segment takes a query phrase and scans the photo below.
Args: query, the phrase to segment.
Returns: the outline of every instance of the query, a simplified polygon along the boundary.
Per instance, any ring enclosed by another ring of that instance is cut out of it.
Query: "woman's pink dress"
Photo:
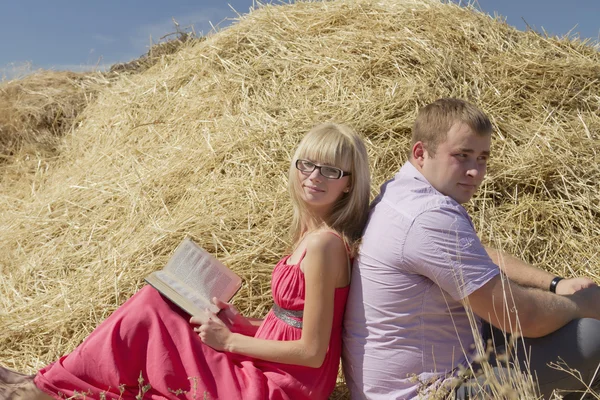
[[[349,287],[338,288],[335,293],[334,316],[329,347],[324,363],[320,368],[314,368],[269,362],[226,352],[219,352],[203,344],[188,322],[189,316],[151,287],[145,286],[95,329],[74,351],[39,371],[35,378],[36,386],[57,399],[86,393],[88,398],[131,399],[142,394],[144,399],[279,399],[326,399],[334,389],[340,361],[342,320]],[[305,283],[304,276],[298,265],[286,265],[287,255],[276,265],[272,277],[272,289],[274,301],[279,307],[289,310],[302,310],[304,306]],[[296,340],[301,338],[301,329],[292,326],[277,317],[271,309],[259,328],[255,337],[274,340]]]

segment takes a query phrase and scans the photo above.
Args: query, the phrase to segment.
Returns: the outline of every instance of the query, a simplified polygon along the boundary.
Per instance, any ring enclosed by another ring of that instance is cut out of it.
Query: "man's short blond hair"
[[[438,145],[442,143],[446,140],[448,131],[456,123],[462,123],[466,124],[475,132],[482,135],[492,134],[492,126],[488,116],[475,106],[464,100],[453,98],[442,98],[421,108],[418,113],[412,131],[412,146],[419,141],[423,142],[424,146],[431,156],[435,155]]]

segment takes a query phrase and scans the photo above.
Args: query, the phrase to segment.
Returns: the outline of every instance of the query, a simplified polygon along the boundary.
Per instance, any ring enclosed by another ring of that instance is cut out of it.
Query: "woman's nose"
[[[318,179],[320,180],[321,179],[320,170],[317,168],[316,168],[310,173],[309,178],[309,179],[313,180]]]

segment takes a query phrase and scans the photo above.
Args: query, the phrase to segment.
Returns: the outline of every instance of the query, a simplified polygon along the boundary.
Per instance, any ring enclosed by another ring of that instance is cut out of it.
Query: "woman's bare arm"
[[[318,367],[322,365],[329,345],[333,318],[335,289],[340,279],[347,269],[347,256],[344,244],[339,237],[324,232],[314,234],[308,239],[306,255],[301,264],[305,276],[306,288],[302,332],[300,340],[288,341],[265,340],[233,333],[213,314],[203,321],[202,318],[192,318],[191,322],[202,324],[196,329],[204,342],[215,349],[228,351],[269,361],[313,367]]]

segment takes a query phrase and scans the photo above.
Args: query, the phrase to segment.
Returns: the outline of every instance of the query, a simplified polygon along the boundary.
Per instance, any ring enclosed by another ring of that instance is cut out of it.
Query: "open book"
[[[209,253],[194,242],[190,238],[186,238],[176,249],[166,265],[162,270],[154,272],[145,278],[147,282],[190,315],[196,315],[208,308],[216,313],[220,310],[210,301],[214,297],[228,303],[241,286],[241,278],[233,272]]]

